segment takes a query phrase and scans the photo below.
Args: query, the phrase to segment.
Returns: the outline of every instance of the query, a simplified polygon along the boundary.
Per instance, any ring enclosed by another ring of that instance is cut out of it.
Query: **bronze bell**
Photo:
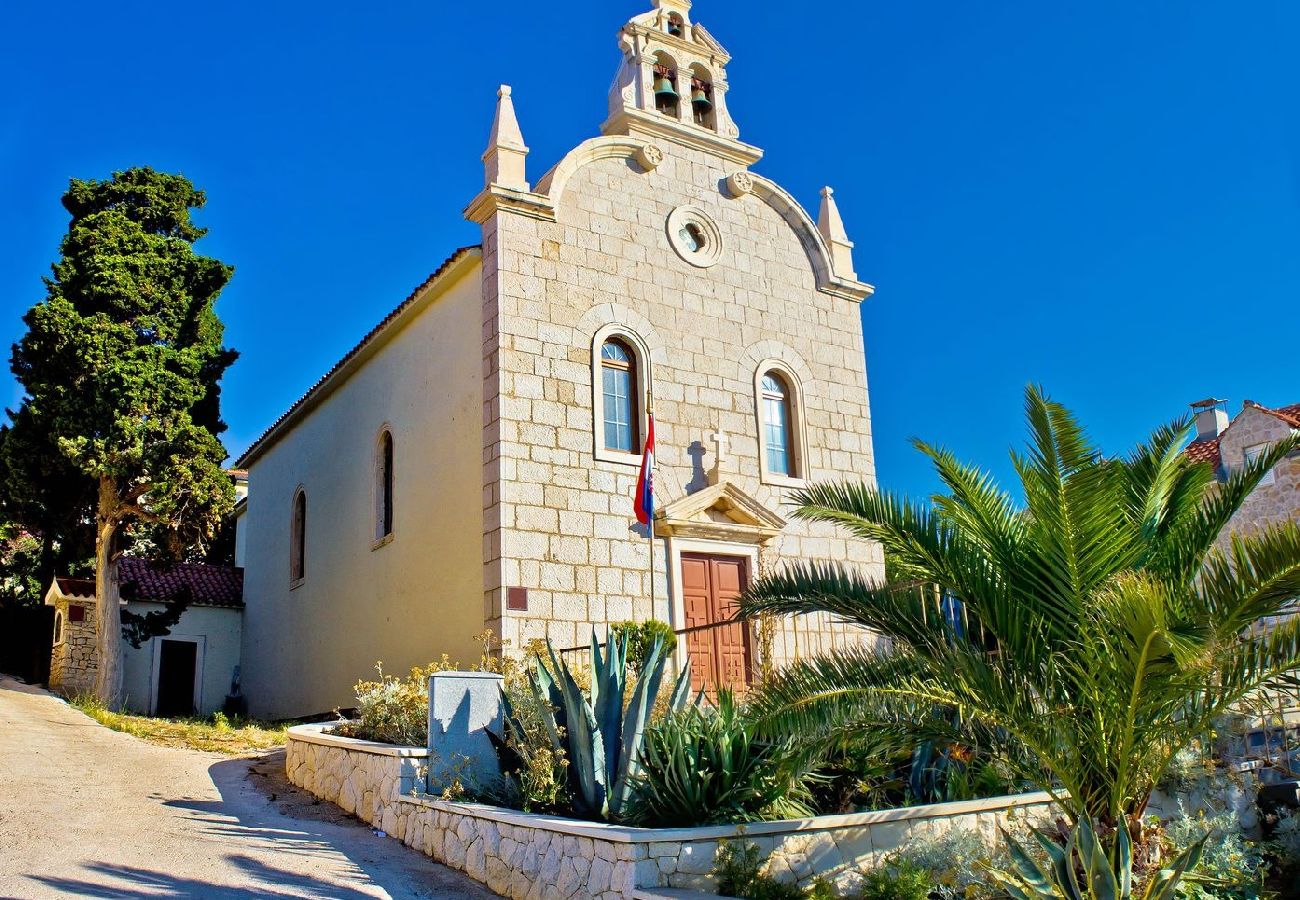
[[[692,89],[691,103],[695,111],[703,114],[711,110],[713,105],[706,90],[703,87],[697,86]]]
[[[662,75],[655,81],[655,99],[657,104],[674,104],[678,101],[679,97],[671,79],[666,75]]]

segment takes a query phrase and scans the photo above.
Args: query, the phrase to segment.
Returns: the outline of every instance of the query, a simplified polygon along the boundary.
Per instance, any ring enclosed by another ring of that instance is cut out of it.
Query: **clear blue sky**
[[[879,476],[885,485],[919,493],[934,485],[907,440],[913,435],[940,441],[1006,475],[1006,448],[1021,439],[1021,394],[1035,380],[1080,412],[1106,447],[1117,450],[1206,395],[1273,404],[1300,402],[1295,346],[1300,327],[1300,189],[1297,185],[1300,5],[1281,0],[1241,4],[1177,0],[1071,3],[746,3],[698,0],[693,13],[732,52],[730,104],[744,139],[768,151],[758,168],[815,211],[819,187],[832,184],[856,250],[857,271],[879,289],[863,310]],[[209,193],[202,249],[238,267],[218,307],[241,359],[225,379],[226,446],[236,455],[455,247],[479,241],[460,211],[481,185],[483,151],[497,84],[512,83],[535,179],[577,142],[597,133],[617,59],[615,30],[650,1],[460,4],[424,3],[14,3],[0,38],[0,342],[16,340],[67,223],[58,201],[69,177],[100,177],[137,163],[185,173]]]

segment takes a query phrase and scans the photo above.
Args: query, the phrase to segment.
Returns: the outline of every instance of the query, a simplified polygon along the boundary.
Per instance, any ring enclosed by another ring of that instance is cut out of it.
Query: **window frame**
[[[307,520],[308,512],[307,495],[304,487],[300,484],[294,492],[291,504],[289,563],[290,590],[296,589],[305,582],[307,571]],[[301,506],[301,516],[298,514]]]
[[[372,539],[372,551],[390,543],[395,539],[395,440],[391,426],[386,424],[379,430],[375,443],[374,486],[374,513]]]
[[[807,458],[803,411],[803,392],[801,382],[790,368],[776,360],[765,360],[757,367],[754,377],[754,392],[756,432],[761,483],[789,487],[802,487],[808,484]],[[762,383],[768,376],[775,376],[785,387],[784,407],[786,416],[787,453],[790,473],[775,472],[769,464],[767,440],[767,393]]]
[[[630,466],[640,466],[648,422],[645,398],[652,381],[650,357],[648,349],[641,337],[622,325],[606,325],[597,331],[593,338],[591,352],[592,398],[592,430],[593,454],[596,460]],[[603,347],[611,341],[620,344],[628,353],[631,382],[632,452],[607,447],[605,437],[604,372],[607,366],[603,356]]]
[[[1271,442],[1261,442],[1243,448],[1243,465],[1248,465],[1260,456],[1267,452],[1271,446]],[[1269,470],[1259,481],[1257,487],[1270,486],[1276,483],[1276,466]]]

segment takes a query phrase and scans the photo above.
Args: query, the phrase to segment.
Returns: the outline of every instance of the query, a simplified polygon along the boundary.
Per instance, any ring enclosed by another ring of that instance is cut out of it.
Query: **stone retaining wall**
[[[807,883],[820,874],[848,887],[859,868],[867,868],[915,838],[956,827],[975,829],[991,840],[1011,816],[1039,820],[1051,810],[1048,795],[1038,794],[749,825],[674,829],[629,828],[519,812],[483,805],[439,800],[415,790],[428,755],[424,748],[401,748],[326,735],[323,726],[300,726],[290,729],[286,764],[290,781],[369,822],[405,844],[515,900],[587,898],[630,900],[637,889],[666,887],[708,890],[713,886],[710,874],[720,841],[744,837],[770,855],[770,871],[779,878]]]

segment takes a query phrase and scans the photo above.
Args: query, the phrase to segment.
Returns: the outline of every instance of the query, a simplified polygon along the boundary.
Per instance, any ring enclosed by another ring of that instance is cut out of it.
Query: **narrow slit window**
[[[381,540],[392,535],[394,530],[394,443],[392,433],[386,430],[381,434],[379,449],[377,488],[378,502],[376,536],[377,540]]]
[[[604,445],[606,449],[630,453],[637,453],[638,435],[637,376],[635,355],[627,345],[620,341],[612,339],[603,344],[601,350],[601,365],[604,421]]]
[[[790,393],[786,382],[776,373],[768,373],[761,379],[764,438],[764,448],[768,469],[773,475],[794,476],[792,445],[792,419],[790,405]]]
[[[300,490],[295,496],[293,504],[291,535],[291,581],[296,583],[305,579],[305,562],[307,503],[305,492]]]

